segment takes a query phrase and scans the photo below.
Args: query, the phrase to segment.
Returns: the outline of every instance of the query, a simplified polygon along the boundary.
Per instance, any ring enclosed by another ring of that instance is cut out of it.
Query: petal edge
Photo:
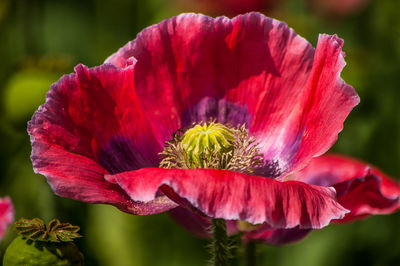
[[[159,188],[165,185],[175,192],[177,196],[187,201],[193,206],[209,217],[231,220],[244,220],[253,224],[267,223],[273,228],[291,228],[298,226],[303,229],[310,228],[321,228],[329,224],[332,219],[341,219],[348,211],[335,201],[335,189],[315,186],[295,181],[282,182],[257,176],[251,176],[226,170],[206,169],[172,169],[146,168],[138,170],[120,173],[112,176],[133,200],[146,202],[154,199]]]

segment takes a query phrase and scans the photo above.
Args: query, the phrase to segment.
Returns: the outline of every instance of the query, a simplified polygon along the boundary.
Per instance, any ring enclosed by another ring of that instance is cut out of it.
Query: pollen
[[[160,168],[182,168],[186,169],[195,168],[203,168],[224,169],[246,173],[254,173],[255,170],[263,167],[264,160],[262,155],[259,151],[258,144],[254,138],[249,136],[249,132],[244,125],[240,125],[235,128],[229,125],[224,125],[213,121],[195,124],[187,130],[179,130],[173,134],[173,138],[165,143],[164,151],[160,153],[161,159]]]

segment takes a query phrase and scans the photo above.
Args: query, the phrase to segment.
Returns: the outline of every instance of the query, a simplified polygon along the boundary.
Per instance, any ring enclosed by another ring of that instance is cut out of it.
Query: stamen
[[[166,142],[163,152],[160,153],[161,160],[160,165],[161,168],[181,168],[185,169],[194,168],[205,168],[222,169],[251,174],[264,166],[263,156],[259,151],[258,144],[254,137],[249,137],[249,133],[244,124],[234,128],[229,125],[226,126],[212,121],[212,122],[195,124],[184,133],[182,130],[178,130],[173,136],[172,140]]]

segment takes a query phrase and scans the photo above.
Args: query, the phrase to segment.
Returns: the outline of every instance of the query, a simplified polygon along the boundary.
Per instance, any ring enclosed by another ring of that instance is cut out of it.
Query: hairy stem
[[[229,265],[229,244],[228,237],[226,231],[226,225],[225,220],[221,219],[212,219],[212,230],[213,234],[212,249],[212,265],[217,266],[225,266]]]

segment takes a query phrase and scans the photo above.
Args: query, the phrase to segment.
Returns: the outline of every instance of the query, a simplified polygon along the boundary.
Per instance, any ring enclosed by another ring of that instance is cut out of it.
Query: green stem
[[[212,229],[213,233],[212,250],[212,264],[215,266],[225,266],[229,265],[229,244],[228,237],[226,231],[226,225],[225,220],[221,219],[212,219]]]
[[[241,245],[241,236],[240,234],[236,234],[228,237],[230,238],[228,239],[229,243],[229,256],[230,254],[229,261],[229,265],[232,266],[239,266],[239,257],[238,259],[239,253],[239,248]]]
[[[256,266],[256,243],[254,242],[250,242],[246,244],[246,249],[245,254],[246,252],[246,258],[247,266]]]

